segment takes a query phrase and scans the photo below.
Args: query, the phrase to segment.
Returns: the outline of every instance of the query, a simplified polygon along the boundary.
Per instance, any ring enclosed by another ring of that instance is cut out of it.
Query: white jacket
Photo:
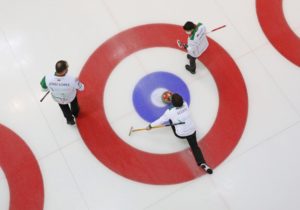
[[[81,90],[80,91],[84,90],[84,85],[77,79],[73,77],[68,75],[62,76],[56,76],[52,74],[46,76],[45,79],[46,84],[48,89],[49,89],[52,96],[55,101],[60,104],[67,104],[73,101],[76,96],[77,92],[77,90]]]
[[[187,46],[188,44],[187,50],[188,54],[196,58],[200,56],[207,48],[209,44],[206,35],[206,28],[203,24],[199,23],[196,28],[188,38]]]
[[[184,124],[175,125],[176,134],[179,136],[183,137],[188,136],[192,134],[196,131],[194,123],[191,118],[189,110],[189,108],[186,102],[184,102],[182,107],[176,108],[178,107],[172,107],[171,109],[167,109],[163,115],[158,119],[151,123],[150,125],[153,126],[161,125],[170,120],[172,120],[173,124],[184,122]]]

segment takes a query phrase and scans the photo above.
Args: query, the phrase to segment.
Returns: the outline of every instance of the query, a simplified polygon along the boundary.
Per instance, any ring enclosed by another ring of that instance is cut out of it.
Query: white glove
[[[178,47],[181,48],[187,49],[188,45],[183,43],[179,40],[177,40]]]
[[[149,124],[146,128],[146,130],[151,130],[152,126],[151,128],[151,124]]]
[[[183,43],[179,40],[177,40],[177,44],[179,48],[183,48]]]

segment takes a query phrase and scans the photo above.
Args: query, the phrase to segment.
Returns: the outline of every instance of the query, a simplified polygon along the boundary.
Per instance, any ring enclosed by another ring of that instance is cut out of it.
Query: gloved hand
[[[179,48],[183,48],[183,43],[179,40],[177,40],[177,44]]]
[[[179,48],[182,48],[187,49],[187,44],[182,43],[180,40],[177,40],[177,44]]]
[[[150,123],[146,128],[146,130],[151,130],[152,128]]]

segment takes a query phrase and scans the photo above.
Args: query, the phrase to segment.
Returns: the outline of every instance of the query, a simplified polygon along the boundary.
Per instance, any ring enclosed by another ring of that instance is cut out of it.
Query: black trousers
[[[171,127],[176,137],[183,139],[187,139],[187,140],[192,151],[194,157],[197,163],[197,165],[201,165],[202,163],[206,163],[204,157],[200,148],[197,143],[196,134],[196,130],[192,135],[186,136],[180,136],[176,133],[175,126],[173,125]],[[172,122],[170,119],[170,124],[174,124]]]
[[[67,121],[71,121],[74,120],[74,116],[76,119],[79,113],[79,109],[80,111],[77,99],[77,96],[76,96],[73,101],[72,101],[69,106],[69,104],[59,104],[60,107],[62,111],[64,116],[67,120]]]
[[[196,59],[198,59],[188,54],[187,57],[189,60],[191,70],[194,71],[196,70]]]

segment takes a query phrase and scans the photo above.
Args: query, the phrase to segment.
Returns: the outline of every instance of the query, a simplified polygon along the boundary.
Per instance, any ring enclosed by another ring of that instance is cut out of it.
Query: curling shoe
[[[191,74],[195,74],[195,69],[192,69],[189,65],[185,65],[186,70],[190,72]]]
[[[213,171],[206,163],[202,163],[200,166],[202,169],[206,171],[206,173],[211,174],[213,173]]]

